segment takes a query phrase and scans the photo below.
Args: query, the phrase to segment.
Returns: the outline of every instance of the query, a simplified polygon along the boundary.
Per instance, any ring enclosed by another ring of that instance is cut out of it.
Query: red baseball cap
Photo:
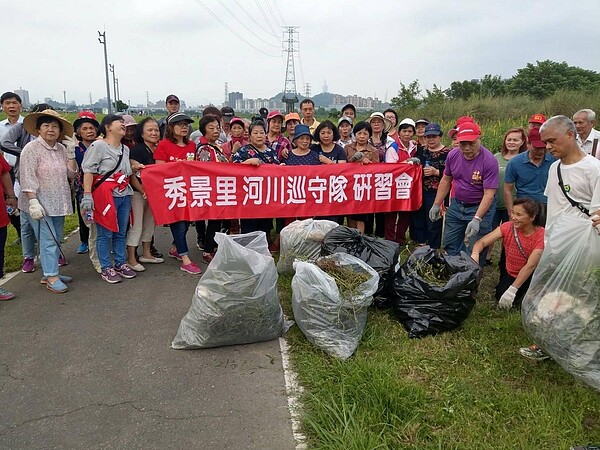
[[[462,116],[458,118],[456,123],[456,127],[457,129],[460,124],[467,122],[471,123],[475,123],[475,120],[470,116]]]
[[[546,117],[543,114],[537,113],[533,115],[532,115],[529,120],[529,123],[535,123],[542,124],[546,121]]]
[[[481,129],[476,123],[472,122],[462,122],[458,128],[457,137],[458,142],[472,142],[479,138],[481,134]]]
[[[97,129],[99,126],[99,122],[98,122],[95,114],[91,111],[84,111],[86,110],[79,112],[78,117],[74,122],[73,124],[75,131],[82,123],[87,122],[92,123]]]
[[[528,140],[533,147],[538,148],[545,148],[546,144],[542,141],[539,129],[537,128],[532,128],[528,133]]]
[[[456,134],[459,131],[455,128],[453,128],[449,130],[447,134],[450,139],[453,139]]]

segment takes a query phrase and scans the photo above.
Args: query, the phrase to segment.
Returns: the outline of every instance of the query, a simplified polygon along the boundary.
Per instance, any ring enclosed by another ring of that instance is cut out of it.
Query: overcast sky
[[[77,0],[0,0],[2,23],[0,90],[27,89],[33,104],[47,96],[62,102],[64,90],[68,101],[88,103],[90,91],[94,101],[106,95],[103,50],[98,41],[97,30],[106,30],[109,62],[114,64],[122,100],[145,105],[147,90],[152,102],[174,92],[189,105],[213,103],[219,105],[224,101],[224,83],[228,81],[229,91],[241,91],[246,98],[269,97],[284,89],[286,59],[282,50],[281,25],[299,26],[299,56],[295,58],[297,91],[304,93],[304,83],[310,83],[313,96],[322,91],[326,80],[329,92],[346,95],[377,96],[384,101],[396,95],[400,85],[418,79],[422,87],[430,87],[435,83],[445,90],[452,81],[476,78],[491,74],[509,77],[529,62],[549,59],[593,70],[600,71],[600,25],[600,0],[580,0],[576,2],[507,0],[501,1],[465,0],[446,1],[352,0],[118,0],[85,1]]]

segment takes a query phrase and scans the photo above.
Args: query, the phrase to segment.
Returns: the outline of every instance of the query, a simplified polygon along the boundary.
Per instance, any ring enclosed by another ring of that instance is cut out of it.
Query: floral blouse
[[[260,151],[250,144],[247,144],[239,149],[232,157],[233,163],[241,163],[247,160],[252,158],[256,158],[260,159],[262,163],[267,164],[280,164],[277,153],[273,148],[267,147],[264,151]]]
[[[26,192],[35,192],[39,201],[49,216],[65,216],[73,213],[69,180],[74,178],[76,174],[68,168],[66,149],[62,144],[58,143],[51,147],[39,136],[23,148],[20,158],[19,180],[21,185],[21,191],[18,202],[19,208],[24,211],[29,211],[29,201]]]

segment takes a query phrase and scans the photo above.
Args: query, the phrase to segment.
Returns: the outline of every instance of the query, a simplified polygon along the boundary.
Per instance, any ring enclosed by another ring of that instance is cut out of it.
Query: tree
[[[441,103],[446,100],[446,96],[439,86],[434,84],[432,90],[426,89],[426,95],[422,101],[427,105],[437,104]]]
[[[451,83],[449,88],[444,93],[451,99],[461,99],[468,100],[472,95],[480,92],[480,86],[478,80],[464,80],[463,82],[455,81]]]
[[[114,105],[115,109],[117,112],[122,111],[126,111],[129,107],[129,105],[125,103],[120,100],[115,101],[117,102],[113,102],[113,107]]]
[[[528,63],[526,67],[518,70],[516,75],[509,80],[509,93],[516,95],[528,95],[540,99],[546,98],[559,90],[594,90],[600,88],[600,76],[597,72],[569,65],[565,62],[560,63],[548,60],[536,61],[536,64]]]
[[[402,83],[400,83],[401,88],[400,89],[397,96],[392,98],[390,101],[392,108],[397,109],[415,109],[419,107],[422,103],[421,95],[421,91],[418,80],[415,80],[407,86]]]
[[[331,108],[328,114],[328,118],[337,120],[340,115],[340,111],[339,111],[335,108]]]
[[[499,97],[505,95],[507,90],[508,82],[504,80],[499,76],[495,76],[488,74],[483,77],[480,82],[480,95],[484,96],[493,97]]]

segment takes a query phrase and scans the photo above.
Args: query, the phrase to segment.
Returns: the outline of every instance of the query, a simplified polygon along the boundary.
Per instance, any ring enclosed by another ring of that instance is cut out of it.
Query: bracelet
[[[18,199],[19,198],[13,195],[7,195],[7,199],[12,199],[10,198],[14,199]]]
[[[480,222],[482,222],[482,218],[477,215],[475,215],[474,218],[475,219],[479,221]]]

